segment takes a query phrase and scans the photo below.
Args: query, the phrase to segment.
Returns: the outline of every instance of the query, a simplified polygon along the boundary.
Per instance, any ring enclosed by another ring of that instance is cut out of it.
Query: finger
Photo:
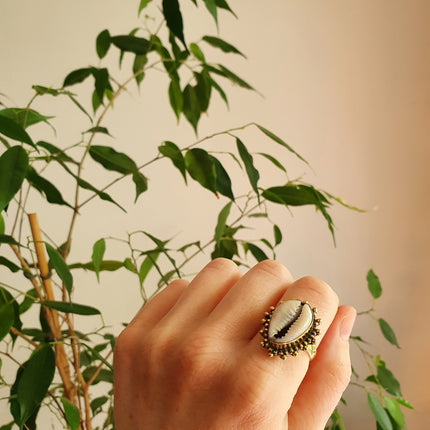
[[[261,374],[263,378],[268,378],[273,387],[272,391],[277,393],[276,398],[280,400],[277,406],[285,412],[290,405],[309,367],[309,357],[306,351],[300,351],[297,356],[288,355],[284,361],[276,356],[270,358],[267,351],[260,344],[262,338],[258,333],[249,343],[247,347],[243,352],[251,363]],[[322,320],[319,326],[320,335],[316,337],[316,348],[318,346],[328,329],[334,318],[338,307],[338,297],[328,284],[318,279],[311,277],[305,277],[296,281],[287,287],[285,294],[281,298],[282,301],[297,299],[309,302],[310,306],[318,309],[316,316]]]
[[[228,291],[240,278],[241,274],[236,264],[230,260],[222,258],[217,258],[205,266],[191,282],[187,288],[163,320],[163,325],[174,327],[176,332],[187,331],[209,315]]]
[[[311,363],[304,379],[298,390],[288,415],[288,426],[292,429],[323,429],[329,418],[339,401],[350,380],[351,368],[348,338],[356,317],[356,310],[349,306],[340,306],[335,318],[320,345],[316,357]]]
[[[187,287],[189,283],[188,281],[181,279],[177,279],[169,284],[165,289],[160,292],[143,306],[133,319],[128,325],[128,328],[136,327],[138,330],[142,330],[147,326],[152,327],[166,315],[174,305]]]
[[[240,340],[247,342],[252,338],[259,329],[262,313],[272,304],[277,302],[293,279],[289,271],[280,263],[270,260],[266,260],[256,265],[241,278],[228,292],[213,311],[206,323],[222,337],[229,338],[233,341]]]

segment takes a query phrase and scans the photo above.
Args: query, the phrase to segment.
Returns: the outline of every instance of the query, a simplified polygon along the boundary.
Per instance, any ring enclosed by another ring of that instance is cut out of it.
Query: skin
[[[305,277],[295,281],[287,269],[279,263],[267,260],[258,264],[242,276],[234,263],[224,258],[211,261],[190,283],[183,280],[175,281],[145,305],[119,337],[116,343],[114,356],[115,424],[117,430],[139,429],[144,430],[219,430],[239,429],[314,430],[323,429],[349,382],[351,369],[348,338],[353,325],[356,313],[352,307],[339,305],[338,297],[326,283],[313,277]],[[317,307],[321,333],[317,338],[317,355],[311,362],[306,352],[300,351],[297,357],[290,356],[285,360],[268,356],[267,352],[260,344],[261,319],[266,311],[281,300],[305,299],[313,306]]]

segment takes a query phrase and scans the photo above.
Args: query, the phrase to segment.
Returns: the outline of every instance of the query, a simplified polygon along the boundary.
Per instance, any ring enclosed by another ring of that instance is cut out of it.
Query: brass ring
[[[271,307],[269,312],[265,312],[263,320],[263,329],[259,331],[263,338],[261,345],[268,350],[268,356],[278,356],[283,359],[286,359],[288,355],[297,356],[300,350],[306,351],[311,361],[316,356],[316,336],[320,335],[320,330],[316,327],[320,324],[321,320],[316,318],[317,308],[310,306],[308,301],[294,300],[281,301],[276,307]]]

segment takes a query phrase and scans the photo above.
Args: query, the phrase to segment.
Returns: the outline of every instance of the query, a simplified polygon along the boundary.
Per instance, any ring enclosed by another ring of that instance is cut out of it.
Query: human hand
[[[294,281],[286,268],[277,262],[267,260],[258,264],[242,277],[235,263],[224,259],[216,259],[210,263],[189,283],[184,280],[176,280],[145,305],[116,341],[114,360],[114,414],[116,430],[219,430],[242,429],[322,430],[349,382],[351,372],[348,338],[355,319],[356,311],[348,306],[338,306],[338,297],[328,285],[315,278],[307,277]],[[306,352],[301,351],[296,357],[288,356],[286,360],[270,356],[260,344],[262,339],[259,333],[264,312],[281,300],[300,299],[318,308],[319,328],[321,332],[315,341],[319,352],[311,362]]]

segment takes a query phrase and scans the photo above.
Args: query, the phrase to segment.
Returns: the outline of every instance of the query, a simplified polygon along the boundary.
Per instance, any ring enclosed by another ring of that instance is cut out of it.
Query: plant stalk
[[[53,336],[56,360],[56,364],[63,384],[65,397],[69,400],[74,403],[76,395],[76,390],[74,385],[71,380],[70,371],[66,352],[63,343],[61,342],[62,336],[57,311],[45,308],[42,301],[42,309],[51,331],[52,336]],[[51,282],[48,263],[46,259],[44,246],[36,213],[33,213],[28,215],[31,230],[35,248],[39,270],[46,299],[49,300],[55,300]]]

